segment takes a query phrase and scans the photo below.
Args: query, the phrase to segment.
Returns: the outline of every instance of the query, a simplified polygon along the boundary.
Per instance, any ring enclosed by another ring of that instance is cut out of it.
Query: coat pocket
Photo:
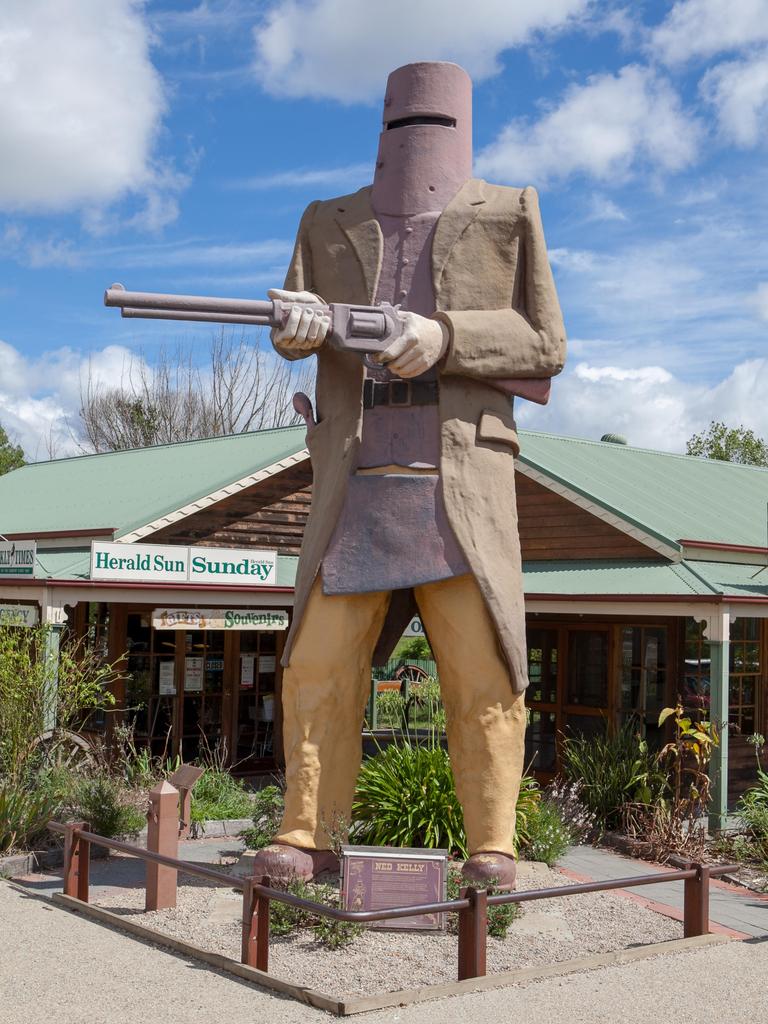
[[[512,415],[506,416],[494,410],[484,410],[479,418],[476,435],[477,441],[489,441],[504,444],[511,448],[515,456],[519,455],[520,448],[516,425]]]

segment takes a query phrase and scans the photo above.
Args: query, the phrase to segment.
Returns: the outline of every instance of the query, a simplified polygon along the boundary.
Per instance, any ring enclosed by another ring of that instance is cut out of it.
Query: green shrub
[[[463,857],[468,855],[461,807],[457,798],[448,753],[437,743],[415,745],[404,741],[391,744],[363,763],[358,780],[352,811],[351,842],[366,845],[384,845],[425,848],[444,848]]]
[[[207,768],[192,790],[191,811],[191,822],[199,823],[208,820],[251,818],[253,807],[252,797],[242,781],[234,778],[228,771],[217,768]]]
[[[137,801],[142,799],[140,795],[126,788],[122,782],[106,774],[102,774],[89,778],[79,778],[74,781],[69,798],[71,802],[69,817],[87,822],[92,832],[108,837],[118,837],[138,834],[146,823],[145,817],[137,805]]]
[[[631,723],[627,723],[618,730],[597,736],[570,736],[565,738],[563,746],[563,770],[569,781],[581,783],[580,799],[595,816],[601,827],[610,830],[621,826],[622,808],[632,802],[649,805],[659,799],[667,785],[666,775],[658,765],[656,756],[650,751]]]
[[[262,849],[271,843],[278,831],[282,817],[284,806],[283,794],[278,786],[273,785],[262,788],[254,794],[251,807],[254,826],[241,833],[248,849]]]
[[[563,821],[556,804],[545,795],[538,803],[534,812],[528,820],[525,838],[520,847],[520,856],[526,860],[539,861],[551,866],[563,855],[571,840],[570,830]]]
[[[530,827],[536,817],[541,800],[541,794],[538,783],[533,776],[526,774],[522,776],[516,806],[515,852],[517,853],[526,847],[530,841]]]
[[[522,911],[520,905],[511,903],[499,905],[489,906],[487,911],[488,921],[488,934],[499,939],[505,938],[512,922],[519,917]],[[449,869],[447,881],[447,897],[448,901],[459,899],[461,890],[467,885],[458,871]],[[459,914],[453,913],[448,916],[448,931],[454,934],[458,933]],[[489,895],[496,891],[491,883],[488,888]]]
[[[311,928],[317,941],[328,949],[335,950],[349,945],[362,931],[362,927],[350,922],[337,921],[272,899],[270,906],[270,936],[283,936],[294,934],[303,929]],[[275,884],[275,888],[281,888],[295,896],[334,908],[339,907],[339,895],[337,890],[331,886],[295,880],[281,886]]]
[[[457,797],[448,752],[438,743],[434,732],[426,743],[412,743],[406,740],[394,742],[363,763],[359,777],[352,809],[351,843],[364,845],[427,848],[445,848],[462,859],[469,856],[461,806]],[[535,814],[541,795],[536,780],[526,774],[522,779],[517,804],[516,845],[526,843],[529,818]]]
[[[58,801],[55,795],[46,789],[40,787],[32,788],[22,783],[9,779],[0,780],[0,855],[15,850],[31,850],[45,835],[47,822],[54,816],[58,807]]]
[[[428,641],[425,637],[415,637],[400,648],[398,656],[403,659],[428,660],[432,660],[434,656]]]

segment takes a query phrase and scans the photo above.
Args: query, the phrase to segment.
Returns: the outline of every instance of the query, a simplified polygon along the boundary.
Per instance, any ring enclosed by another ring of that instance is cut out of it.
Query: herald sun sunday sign
[[[248,584],[254,586],[276,586],[277,552],[269,550],[220,548],[109,543],[93,541],[91,549],[91,580],[103,580],[149,582],[174,582],[200,584]]]

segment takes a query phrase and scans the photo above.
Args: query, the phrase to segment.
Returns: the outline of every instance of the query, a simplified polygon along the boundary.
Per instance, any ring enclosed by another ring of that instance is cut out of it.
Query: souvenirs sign
[[[344,910],[367,911],[429,904],[445,900],[448,851],[389,847],[343,846],[341,852],[341,881]],[[369,923],[370,928],[417,930],[443,930],[445,926],[445,914],[432,914]]]
[[[288,611],[280,609],[205,609],[159,608],[152,612],[152,626],[156,629],[210,629],[230,631],[265,630],[284,630],[288,628]]]
[[[36,554],[36,541],[0,541],[0,576],[30,577],[34,575],[34,570]]]
[[[183,582],[195,584],[248,584],[254,586],[274,586],[277,582],[277,552],[272,550],[189,547],[170,545],[125,544],[93,541],[91,547],[91,579],[100,580],[151,582]]]

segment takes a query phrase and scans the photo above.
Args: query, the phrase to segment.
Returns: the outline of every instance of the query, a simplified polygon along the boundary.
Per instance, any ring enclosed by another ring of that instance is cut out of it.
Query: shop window
[[[703,711],[708,717],[710,706],[710,645],[704,634],[704,623],[689,617],[685,622],[684,658],[682,691],[680,696],[686,711],[701,715]]]
[[[240,765],[272,758],[273,754],[275,704],[275,686],[277,667],[276,633],[264,631],[248,631],[240,634],[240,666],[237,730],[235,740],[236,747],[234,760]]]
[[[545,772],[555,772],[557,764],[557,748],[556,744],[557,730],[557,717],[555,711],[542,711],[531,708],[529,712],[529,721],[526,733],[526,744],[525,763],[526,771]]]
[[[756,731],[757,715],[757,697],[761,672],[759,620],[752,618],[738,618],[731,624],[729,652],[729,721],[732,731],[748,736]]]
[[[608,700],[608,646],[609,642],[607,630],[570,630],[568,638],[568,656],[567,701],[569,705],[579,705],[590,708],[607,708]]]
[[[666,704],[667,662],[667,631],[666,627],[625,626],[620,631],[621,672],[620,679],[620,707],[622,720],[634,719],[651,742],[661,739],[658,724],[659,713]]]
[[[547,629],[529,629],[527,635],[528,657],[528,673],[530,685],[527,694],[527,701],[547,704],[555,704],[557,700],[558,636],[557,630]]]
[[[175,668],[176,636],[173,630],[152,630],[150,612],[128,613],[126,642],[127,652],[126,715],[133,728],[136,744],[150,746],[154,754],[170,756],[172,748],[172,733],[176,693]]]

